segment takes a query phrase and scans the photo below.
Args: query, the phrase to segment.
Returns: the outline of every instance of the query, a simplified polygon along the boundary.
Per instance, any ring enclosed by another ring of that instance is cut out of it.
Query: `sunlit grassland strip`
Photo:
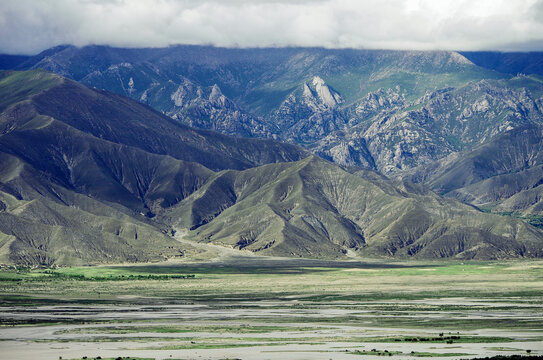
[[[536,304],[543,303],[543,261],[524,262],[465,262],[392,263],[389,267],[357,266],[322,267],[270,266],[259,268],[228,265],[214,267],[187,264],[179,265],[115,266],[80,267],[51,269],[5,269],[0,272],[0,300],[6,304],[14,302],[33,304],[29,299],[52,298],[63,300],[93,299],[97,301],[118,300],[124,296],[135,294],[140,297],[158,297],[178,301],[182,300],[215,301],[224,298],[238,301],[301,299],[313,301],[363,301],[457,297],[482,298],[520,298],[515,300]]]

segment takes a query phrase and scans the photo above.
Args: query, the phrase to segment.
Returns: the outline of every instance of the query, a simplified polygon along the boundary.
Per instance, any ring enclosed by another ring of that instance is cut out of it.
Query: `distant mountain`
[[[273,122],[276,126],[278,135],[295,143],[310,143],[323,137],[332,132],[343,128],[345,124],[345,120],[342,115],[337,109],[345,100],[334,90],[326,84],[324,80],[315,75],[309,82],[305,82],[298,87],[283,101],[278,109],[272,114]]]
[[[491,81],[484,80],[466,85],[460,88],[451,88],[428,93],[407,109],[402,109],[393,113],[381,113],[374,117],[367,129],[361,135],[368,143],[368,148],[380,170],[388,174],[397,174],[465,150],[471,149],[490,140],[503,132],[532,123],[540,123],[543,118],[543,83],[527,78],[514,78],[509,80]]]
[[[500,52],[484,51],[482,52],[461,52],[462,55],[475,64],[482,67],[513,75],[522,74],[535,74],[543,76],[543,52]]]
[[[0,70],[14,69],[26,61],[29,60],[30,56],[20,55],[14,55],[0,54]]]
[[[125,49],[100,46],[75,47],[65,46],[48,50],[18,65],[20,69],[41,68],[67,76],[90,86],[122,94],[147,104],[182,123],[199,128],[216,130],[229,135],[278,139],[302,146],[318,155],[342,165],[369,167],[393,176],[483,143],[507,129],[520,127],[529,122],[539,122],[542,117],[543,79],[539,75],[540,54],[461,53],[442,51],[394,51],[306,48],[231,49],[200,46],[175,46],[157,49]]]

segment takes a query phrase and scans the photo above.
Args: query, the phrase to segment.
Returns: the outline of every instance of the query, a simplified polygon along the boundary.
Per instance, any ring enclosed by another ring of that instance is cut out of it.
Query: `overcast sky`
[[[9,53],[33,54],[55,45],[70,44],[81,46],[91,44],[104,44],[123,47],[166,46],[174,44],[211,44],[221,46],[259,47],[270,46],[309,46],[395,49],[508,50],[543,50],[543,0],[290,0],[215,0],[207,1],[185,0],[0,0],[0,52]]]

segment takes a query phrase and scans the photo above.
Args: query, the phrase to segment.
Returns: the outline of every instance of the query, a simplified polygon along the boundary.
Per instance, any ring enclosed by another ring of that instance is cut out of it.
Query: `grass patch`
[[[154,347],[141,348],[140,350],[178,350],[201,349],[218,349],[235,348],[263,346],[293,345],[292,344],[318,345],[320,343],[307,343],[289,342],[287,343],[248,343],[228,344],[206,343],[183,344],[169,345]]]
[[[186,279],[195,278],[195,274],[182,274],[184,275],[176,274],[126,274],[99,276],[101,275],[91,275],[67,273],[47,270],[43,273],[50,275],[53,279],[63,279],[61,278],[70,279],[84,281],[121,281],[144,280],[163,280],[182,279]]]
[[[531,214],[524,215],[516,212],[511,211],[505,212],[498,212],[494,211],[490,208],[480,208],[481,211],[488,213],[492,213],[497,215],[516,218],[525,221],[531,225],[539,228],[543,228],[543,216],[539,215]]]
[[[494,351],[510,351],[521,352],[525,351],[523,349],[507,347],[489,347],[486,349]]]
[[[155,360],[155,358],[150,358],[132,357],[108,357],[104,358],[99,356],[97,357],[90,357],[84,356],[84,357],[72,359],[66,359],[69,360]]]
[[[101,334],[105,333],[110,334],[152,333],[190,333],[194,332],[217,333],[231,333],[235,334],[248,333],[292,332],[303,332],[319,330],[323,328],[309,327],[269,326],[250,325],[228,326],[222,326],[218,325],[212,326],[201,326],[187,325],[181,326],[166,325],[162,326],[133,326],[111,327],[97,327],[72,329],[64,331],[58,332],[58,334]]]
[[[381,350],[373,349],[371,350],[359,350],[351,351],[348,353],[355,355],[363,355],[382,356],[388,356],[399,355],[403,353],[399,351],[395,351]]]
[[[473,354],[461,353],[442,353],[422,352],[412,352],[408,355],[415,357],[450,357],[465,356],[469,356]]]
[[[382,337],[367,338],[366,342],[405,342],[418,343],[416,342],[425,343],[444,343],[448,344],[459,343],[497,343],[518,341],[520,340],[506,337],[477,336],[443,335],[444,336],[426,337],[425,336],[411,337],[407,336],[403,337]]]

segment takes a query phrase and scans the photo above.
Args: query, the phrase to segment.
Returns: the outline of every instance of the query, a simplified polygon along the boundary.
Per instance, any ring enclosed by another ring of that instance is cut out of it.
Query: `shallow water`
[[[360,356],[350,353],[356,350],[376,350],[401,351],[402,355],[386,356],[392,359],[416,358],[410,355],[411,351],[434,353],[461,353],[470,355],[442,357],[448,359],[463,359],[478,356],[521,354],[530,349],[533,354],[543,354],[543,329],[530,328],[528,320],[541,320],[542,311],[533,311],[541,306],[516,302],[487,299],[443,298],[445,299],[417,300],[314,303],[299,300],[287,301],[255,301],[246,309],[247,302],[227,301],[174,305],[106,305],[20,306],[0,307],[0,318],[5,321],[58,320],[61,324],[43,326],[27,325],[0,328],[0,347],[3,359],[35,359],[38,353],[40,359],[95,357],[139,356],[160,359],[219,359],[230,358],[253,359],[354,359]],[[384,342],[365,342],[362,338],[403,336],[436,337],[440,332],[461,336],[503,337],[514,338],[513,342],[480,343]],[[435,326],[434,321],[461,319],[482,319],[480,329],[444,328]],[[416,309],[425,305],[448,305],[477,306],[477,310],[461,310],[445,311]],[[137,327],[186,327],[187,332],[171,333],[140,331]],[[150,350],[166,346],[181,346],[198,347],[207,344],[226,347],[213,349],[198,348],[173,350]],[[279,326],[281,330],[271,329],[267,332],[252,332],[245,330],[253,326]],[[511,327],[502,324],[497,328],[485,326],[484,319],[511,322]],[[413,306],[408,310],[397,311],[378,309],[383,305]],[[133,332],[120,334],[110,330],[111,326],[116,330],[136,327]],[[245,325],[238,329],[219,332],[212,327],[235,327]],[[390,326],[390,318],[399,320],[398,327]],[[227,348],[227,346],[241,344],[257,346]],[[380,319],[388,321],[386,326],[379,326]],[[497,306],[508,306],[507,310],[500,310]],[[365,355],[360,358],[383,358]],[[292,323],[292,318],[305,320]],[[420,326],[421,321],[428,325]]]

